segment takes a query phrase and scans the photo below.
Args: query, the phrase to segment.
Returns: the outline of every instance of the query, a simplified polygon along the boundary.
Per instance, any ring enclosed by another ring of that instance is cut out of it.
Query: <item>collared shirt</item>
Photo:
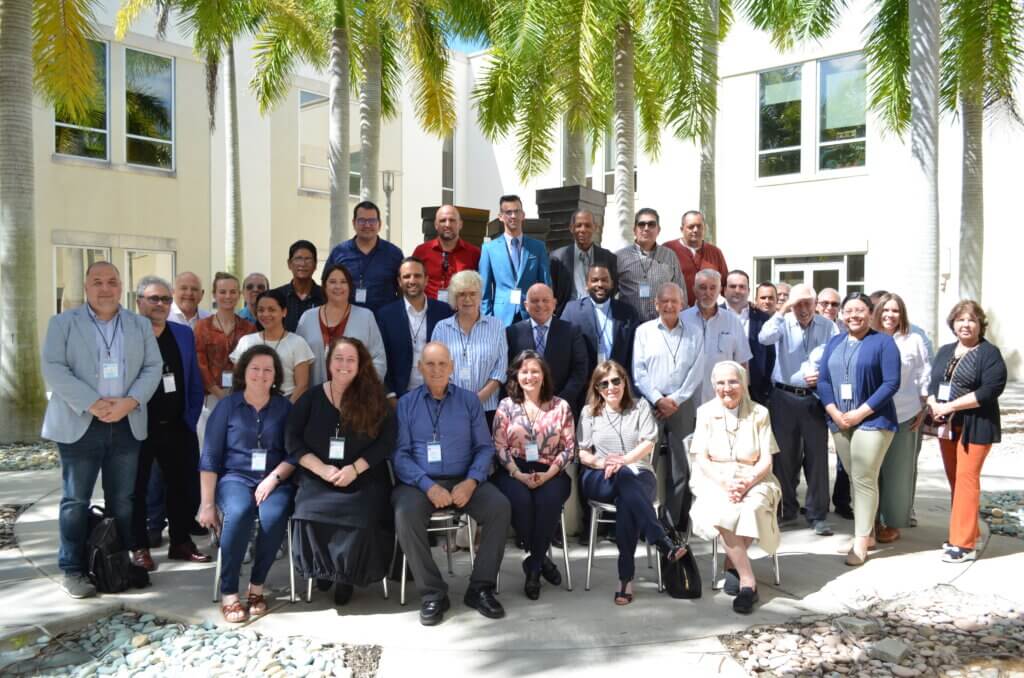
[[[491,379],[504,383],[507,375],[508,348],[504,324],[497,317],[481,315],[467,335],[458,323],[458,316],[454,315],[435,324],[431,339],[445,344],[452,356],[454,368],[451,381],[459,387],[476,393]],[[498,394],[496,390],[482,404],[485,411],[494,411],[498,404]]]
[[[156,391],[147,404],[147,421],[151,432],[155,426],[166,426],[173,423],[183,424],[182,416],[185,406],[185,379],[183,363],[179,347],[171,330],[165,326],[157,341],[162,360],[162,377]],[[168,392],[166,387],[168,376],[173,380],[174,387]]]
[[[641,322],[652,320],[658,316],[655,304],[658,289],[663,283],[674,282],[685,290],[684,281],[679,265],[678,257],[670,250],[662,246],[657,246],[651,255],[642,252],[638,245],[634,244],[617,251],[618,284],[620,299],[637,310]],[[641,297],[642,285],[646,287],[647,297]],[[684,308],[688,305],[687,300],[683,299]]]
[[[594,247],[592,244],[589,251],[584,252],[579,248],[578,244],[574,243],[573,248],[574,264],[573,268],[574,276],[574,299],[584,298],[588,295],[587,284],[587,273],[589,268],[593,263]]]
[[[253,313],[251,313],[247,305],[243,305],[242,309],[236,313],[241,318],[255,325],[257,321]]]
[[[537,336],[537,327],[542,324],[545,329],[544,334],[545,349],[546,348],[548,339],[550,338],[551,323],[552,319],[550,318],[544,323],[538,323],[531,317],[529,317],[531,328],[531,333],[536,344]],[[535,346],[536,351],[536,345]]]
[[[523,234],[514,237],[510,236],[506,233],[503,234],[509,258],[512,263],[513,275],[518,277],[519,271],[522,265],[522,256],[524,245],[524,241]],[[518,247],[518,256],[512,244],[516,243]]]
[[[723,285],[728,275],[728,269],[723,252],[714,245],[705,241],[696,249],[685,245],[679,238],[665,243],[666,247],[674,252],[677,257],[682,275],[685,281],[685,288],[687,295],[688,305],[697,303],[694,290],[695,276],[701,270],[708,268],[716,270],[720,273]]]
[[[714,398],[714,389],[711,382],[711,371],[718,362],[725,360],[732,360],[741,364],[750,361],[752,354],[747,337],[736,314],[731,311],[718,307],[711,318],[705,319],[700,312],[699,305],[695,305],[681,312],[681,322],[700,328],[702,335],[702,344],[704,355],[703,365],[697,406]]]
[[[185,315],[176,302],[172,302],[169,314],[167,319],[168,321],[189,326],[194,332],[197,322],[212,315],[210,311],[205,310],[201,308],[197,308],[196,314],[190,319],[186,319]]]
[[[100,377],[97,390],[102,397],[123,397],[127,391],[125,378],[126,366],[124,343],[124,319],[120,316],[128,311],[119,306],[117,313],[109,320],[105,321],[97,317],[91,306],[87,302],[86,307],[96,332],[97,363],[99,370]],[[117,377],[105,377],[109,372],[104,370],[104,363],[117,364]]]
[[[776,362],[772,374],[773,381],[800,388],[809,388],[803,375],[817,373],[824,348],[830,338],[839,333],[835,323],[820,315],[814,314],[806,330],[799,324],[794,313],[790,312],[783,317],[780,313],[776,313],[764,323],[758,337],[759,342],[763,345],[776,345]]]
[[[411,373],[410,371],[408,390],[413,389],[423,384],[423,377],[418,367],[418,363],[423,349],[428,340],[427,333],[427,314],[428,306],[425,299],[423,310],[417,311],[408,300],[403,297],[408,321],[413,351]]]
[[[328,260],[329,264],[344,264],[351,274],[355,288],[351,292],[352,302],[375,311],[384,305],[395,300],[399,294],[397,279],[398,273],[403,256],[402,251],[395,245],[378,237],[376,243],[369,253],[363,253],[354,237],[337,245],[332,251]],[[359,302],[359,289],[366,289],[365,301]]]
[[[700,324],[687,323],[680,320],[670,331],[659,318],[640,324],[635,333],[633,360],[633,376],[637,388],[653,406],[661,397],[668,397],[678,404],[688,401],[699,388],[703,372],[703,336]]]
[[[598,361],[601,362],[610,358],[614,345],[614,321],[611,314],[611,302],[610,298],[600,305],[591,298],[589,300],[594,310],[595,318],[595,324],[598,334],[596,338],[598,342]]]
[[[749,326],[750,308],[749,304],[745,304],[740,312],[738,313],[726,304],[722,304],[719,308],[727,309],[736,315],[740,321],[743,330],[744,336],[749,336]]]
[[[455,273],[465,270],[478,270],[481,253],[480,248],[460,238],[451,252],[445,253],[441,245],[439,237],[418,245],[412,255],[422,260],[427,270],[427,282],[425,290],[426,295],[433,299],[438,299],[438,291],[448,288],[451,278]]]
[[[258,411],[244,399],[244,392],[231,394],[217,403],[207,422],[199,470],[214,472],[223,480],[232,480],[254,487],[283,461],[294,465],[298,462],[285,451],[285,435],[286,423],[291,404],[284,396],[272,396],[263,409]],[[267,451],[265,471],[253,470],[252,451],[258,447]]]
[[[434,479],[456,479],[471,478],[482,484],[487,479],[495,450],[481,404],[475,393],[450,384],[442,401],[434,398],[425,385],[410,391],[400,398],[397,406],[398,428],[398,441],[393,458],[395,474],[401,483],[417,487],[426,493],[435,483]],[[441,461],[428,462],[428,445],[435,441],[440,444]]]
[[[294,289],[293,282],[290,282],[275,289],[285,295],[287,312],[282,323],[286,330],[290,332],[295,332],[302,314],[307,310],[325,304],[325,298],[322,288],[313,281],[309,294],[303,300]]]

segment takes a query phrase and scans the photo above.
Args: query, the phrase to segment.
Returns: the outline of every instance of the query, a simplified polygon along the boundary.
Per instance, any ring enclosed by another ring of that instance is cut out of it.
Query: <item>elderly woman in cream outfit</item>
[[[749,613],[758,599],[755,577],[746,551],[755,538],[763,550],[773,554],[780,544],[776,512],[781,496],[781,487],[772,472],[772,456],[778,449],[771,430],[768,410],[749,399],[747,371],[734,361],[721,361],[713,368],[711,377],[716,398],[699,407],[691,450],[696,471],[691,478],[691,487],[696,498],[690,513],[694,532],[707,540],[722,536],[728,558],[734,568],[732,582],[727,575],[726,592],[736,594],[733,606],[736,612]]]

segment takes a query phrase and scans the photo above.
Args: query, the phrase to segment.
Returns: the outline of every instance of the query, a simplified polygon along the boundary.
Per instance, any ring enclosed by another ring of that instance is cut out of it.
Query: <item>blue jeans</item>
[[[538,488],[532,490],[508,474],[503,466],[493,475],[493,482],[509,500],[512,509],[511,520],[517,536],[524,542],[529,555],[526,561],[526,570],[533,572],[540,572],[554,533],[558,526],[563,506],[571,493],[571,479],[564,473],[559,474]],[[549,466],[538,463],[527,463],[517,459],[517,466],[524,472],[545,472]]]
[[[251,584],[260,585],[264,583],[286,533],[287,521],[293,510],[295,487],[291,483],[278,486],[258,508],[254,496],[255,488],[237,480],[218,481],[216,496],[217,505],[223,517],[223,522],[220,539],[221,547],[221,593],[225,595],[236,594],[238,590],[241,566],[252,531],[253,522],[258,512],[260,528],[255,544],[253,564],[250,579]]]
[[[140,443],[132,434],[128,419],[112,424],[104,423],[95,418],[81,439],[71,444],[58,443],[61,465],[63,493],[59,511],[60,544],[58,562],[60,569],[67,574],[87,574],[86,549],[89,526],[88,512],[97,477],[102,472],[105,507],[115,518],[120,539],[126,548],[131,534],[132,504]]]
[[[653,503],[656,493],[656,477],[647,470],[643,470],[637,475],[627,468],[623,468],[609,479],[604,478],[604,470],[585,468],[580,480],[581,493],[588,499],[616,505],[616,541],[619,551],[618,566],[619,580],[631,581],[635,574],[634,556],[639,538],[642,534],[648,544],[653,544],[666,534],[655,513]]]

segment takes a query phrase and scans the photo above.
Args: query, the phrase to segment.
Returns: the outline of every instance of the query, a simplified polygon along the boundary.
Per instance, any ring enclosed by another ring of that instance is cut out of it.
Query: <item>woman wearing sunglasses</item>
[[[580,416],[579,435],[579,458],[584,467],[580,482],[581,491],[586,499],[616,504],[616,540],[619,551],[618,566],[620,586],[614,597],[616,605],[628,605],[633,599],[634,556],[640,534],[673,561],[686,552],[670,538],[658,520],[653,505],[656,494],[656,481],[652,459],[658,437],[657,423],[646,400],[635,398],[630,389],[625,369],[615,361],[603,361],[594,371],[588,390],[588,402]]]

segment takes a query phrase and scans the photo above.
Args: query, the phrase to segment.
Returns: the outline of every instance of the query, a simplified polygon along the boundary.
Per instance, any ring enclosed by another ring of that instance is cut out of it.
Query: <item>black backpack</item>
[[[86,545],[88,574],[98,591],[104,593],[119,593],[133,587],[142,588],[150,585],[148,573],[145,569],[132,565],[128,551],[124,548],[118,533],[115,519],[102,508],[93,505],[89,510],[89,535]]]

